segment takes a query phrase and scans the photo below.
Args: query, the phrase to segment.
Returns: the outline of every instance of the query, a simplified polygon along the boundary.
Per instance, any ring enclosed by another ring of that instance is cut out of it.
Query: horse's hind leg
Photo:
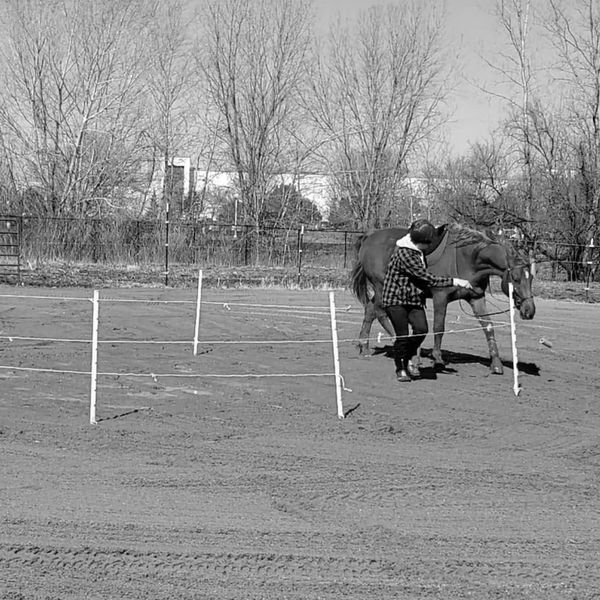
[[[376,317],[383,328],[391,338],[395,339],[395,335],[396,335],[390,320],[385,311],[381,308],[375,307],[375,311]]]
[[[490,369],[493,374],[504,374],[503,365],[499,353],[492,322],[487,313],[487,307],[485,297],[469,300],[474,316],[478,319],[484,331],[490,355],[491,361]]]
[[[360,355],[365,354],[369,348],[369,338],[372,324],[376,317],[376,308],[373,302],[369,301],[365,306],[364,311],[364,315],[357,345]]]

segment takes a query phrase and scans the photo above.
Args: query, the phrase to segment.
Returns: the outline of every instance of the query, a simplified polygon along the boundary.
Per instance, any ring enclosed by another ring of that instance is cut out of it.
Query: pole
[[[18,279],[19,285],[22,281],[21,264],[21,243],[23,235],[23,214],[18,217],[17,248],[18,257],[17,255],[18,271]]]
[[[249,226],[245,224],[244,229],[244,265],[248,267],[249,257],[249,248],[248,244],[249,236]]]
[[[93,302],[92,331],[92,342],[91,365],[91,378],[90,401],[90,424],[97,424],[96,415],[97,380],[97,361],[98,339],[99,304],[99,291],[94,289],[92,304]]]
[[[238,197],[239,196],[235,195],[234,200],[234,239],[237,239],[238,215]]]
[[[302,226],[298,232],[298,264],[297,283],[300,284],[301,276],[302,259],[303,247],[304,225],[300,225]]]
[[[585,263],[585,269],[586,279],[585,286],[584,290],[586,295],[586,300],[588,303],[590,299],[589,295],[594,263],[593,260],[593,254],[595,246],[594,242],[594,238],[592,237],[589,243],[587,256],[587,260]]]
[[[332,338],[335,382],[336,392],[337,414],[339,419],[344,419],[344,413],[342,401],[342,391],[339,358],[338,341],[336,319],[335,308],[334,293],[332,290],[329,294]]]
[[[196,306],[195,329],[194,334],[193,353],[195,357],[197,354],[199,333],[200,317],[201,304],[202,288],[202,281],[203,273],[201,269],[199,271],[198,281],[197,300]]]
[[[170,206],[167,200],[166,207],[166,219],[165,226],[166,224],[165,235],[165,286],[168,286],[169,266],[169,226],[170,222],[169,217]]]
[[[518,379],[518,361],[516,339],[515,311],[514,296],[514,288],[512,282],[509,281],[508,287],[509,287],[510,324],[511,332],[512,351],[513,365],[513,391],[515,396],[518,396],[520,392],[520,387]]]

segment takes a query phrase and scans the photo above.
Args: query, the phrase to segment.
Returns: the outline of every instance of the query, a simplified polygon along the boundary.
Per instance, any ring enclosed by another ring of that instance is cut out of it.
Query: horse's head
[[[532,292],[532,280],[533,278],[529,264],[525,262],[514,262],[510,261],[509,266],[505,271],[503,275],[501,285],[503,291],[507,296],[509,293],[509,281],[513,286],[513,295],[515,306],[518,310],[521,318],[527,320],[533,319],[536,310]]]

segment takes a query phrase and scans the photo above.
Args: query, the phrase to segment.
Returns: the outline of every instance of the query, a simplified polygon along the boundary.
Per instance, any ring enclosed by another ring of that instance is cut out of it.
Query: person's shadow
[[[421,378],[426,379],[437,379],[437,373],[455,373],[458,371],[450,365],[471,364],[480,364],[489,368],[492,360],[488,357],[484,357],[468,353],[443,350],[442,353],[443,359],[446,364],[446,368],[424,365],[421,368]],[[517,366],[518,370],[524,374],[536,376],[540,376],[540,368],[534,363],[518,361]],[[383,354],[388,358],[393,358],[393,348],[390,344],[385,346],[374,348],[372,354],[375,355]],[[424,358],[432,358],[432,348],[421,348],[421,356]],[[513,366],[512,361],[501,359],[503,366],[512,369]]]

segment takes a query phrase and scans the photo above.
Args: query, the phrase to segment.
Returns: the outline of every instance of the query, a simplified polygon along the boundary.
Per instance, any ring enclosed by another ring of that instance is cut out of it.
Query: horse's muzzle
[[[522,301],[518,307],[519,312],[520,316],[523,320],[530,320],[534,318],[536,310],[535,304],[532,298],[527,298]]]

